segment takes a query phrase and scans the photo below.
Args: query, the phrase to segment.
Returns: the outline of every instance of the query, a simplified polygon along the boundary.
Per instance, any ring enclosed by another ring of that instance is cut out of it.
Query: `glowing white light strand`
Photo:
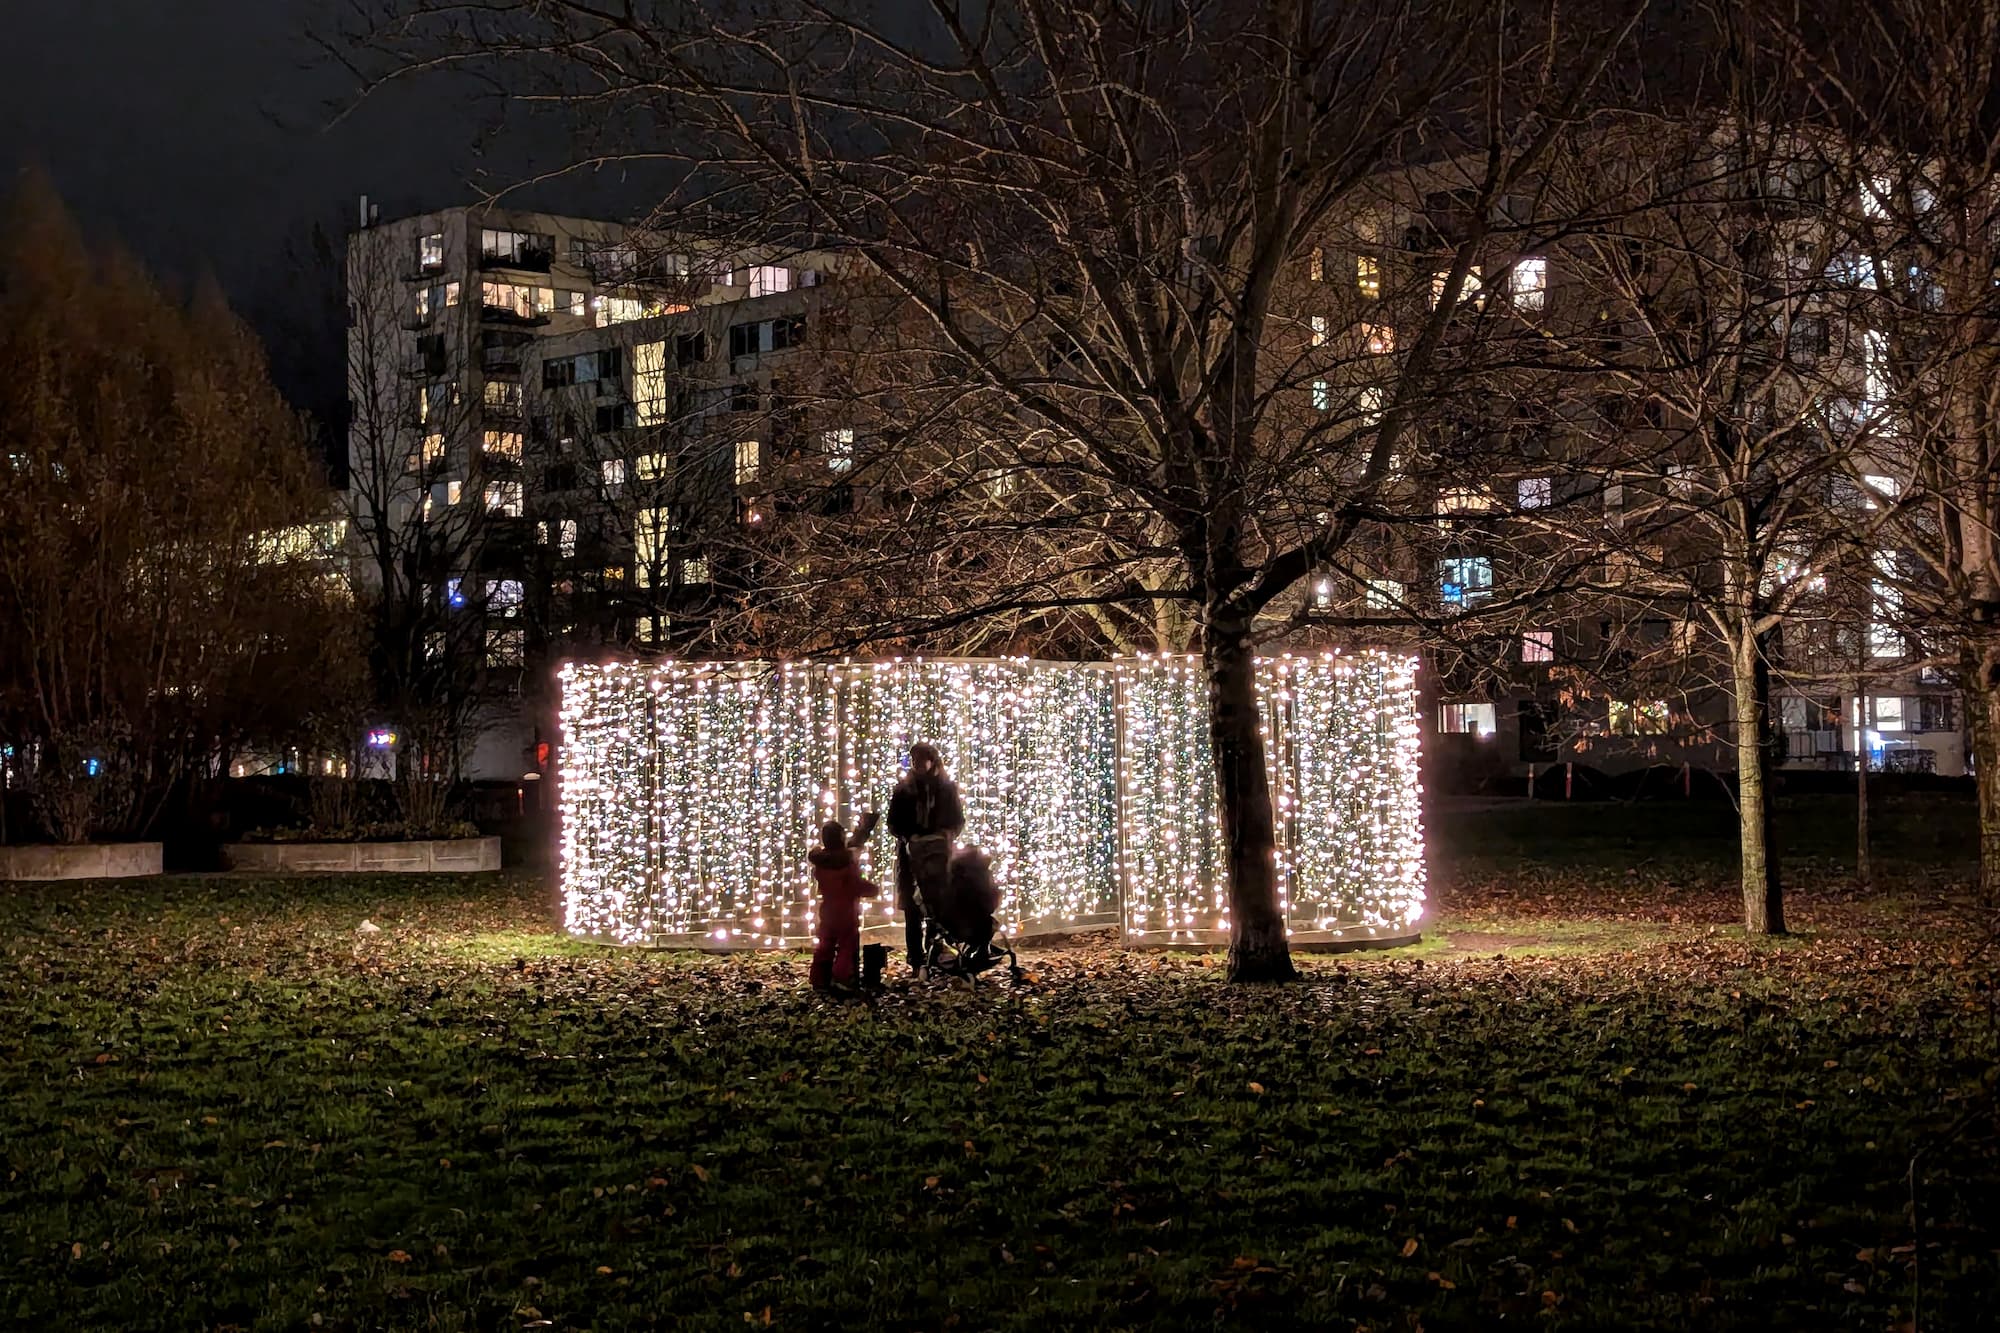
[[[559,792],[566,926],[575,934],[623,942],[734,948],[794,946],[812,937],[814,908],[807,854],[822,821],[885,807],[911,741],[930,740],[942,750],[966,799],[966,839],[993,854],[1009,927],[1054,930],[1120,922],[1131,944],[1211,943],[1228,937],[1227,885],[1207,728],[1205,678],[1192,658],[1156,658],[1105,665],[1022,661],[894,661],[858,664],[572,664],[564,667]],[[1411,934],[1425,901],[1413,658],[1373,652],[1260,662],[1258,683],[1278,831],[1280,897],[1296,943],[1394,937]],[[865,864],[885,895],[864,907],[863,930],[877,938],[894,933],[893,844],[885,837],[871,846]]]

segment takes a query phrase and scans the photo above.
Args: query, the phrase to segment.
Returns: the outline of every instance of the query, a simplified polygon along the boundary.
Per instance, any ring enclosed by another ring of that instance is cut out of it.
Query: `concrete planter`
[[[61,845],[33,845],[0,847],[0,881],[41,881],[156,876],[162,873],[162,844],[155,842]]]
[[[322,843],[229,843],[222,848],[223,863],[229,870],[273,874],[414,873],[468,873],[494,871],[501,869],[501,845],[499,837],[416,841]]]

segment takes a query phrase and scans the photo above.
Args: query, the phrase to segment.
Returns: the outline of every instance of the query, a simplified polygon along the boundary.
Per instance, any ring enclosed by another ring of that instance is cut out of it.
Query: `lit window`
[[[1325,263],[1326,253],[1324,247],[1314,247],[1310,253],[1309,260],[1309,280],[1315,282],[1321,282],[1325,280]]]
[[[481,303],[487,310],[509,314],[526,319],[548,314],[553,310],[553,289],[544,286],[486,280],[481,283]]]
[[[760,475],[762,464],[762,442],[753,439],[737,441],[734,452],[735,468],[735,482],[738,487],[755,483]]]
[[[1554,660],[1554,632],[1550,630],[1536,630],[1524,632],[1521,642],[1521,660],[1529,663],[1548,662]]]
[[[669,572],[669,537],[673,529],[671,511],[666,508],[649,508],[637,511],[634,526],[634,578],[639,587],[651,587]],[[656,571],[662,576],[658,581],[655,577]]]
[[[1869,631],[1870,653],[1877,658],[1901,658],[1905,653],[1905,642],[1896,622],[1900,619],[1903,606],[1902,591],[1894,581],[1898,572],[1895,555],[1886,552],[1876,554],[1875,563],[1878,577],[1871,582],[1871,595],[1873,614]]]
[[[1899,495],[1899,484],[1895,478],[1881,475],[1863,475],[1862,480],[1864,491],[1864,507],[1872,510],[1879,507],[1878,501],[1894,502]]]
[[[1865,398],[1872,403],[1883,403],[1890,397],[1889,348],[1887,334],[1878,330],[1867,330],[1864,337],[1864,354]]]
[[[855,431],[851,428],[837,428],[822,432],[821,441],[829,470],[836,473],[845,473],[853,468],[855,461]]]
[[[1366,605],[1370,610],[1393,610],[1402,606],[1405,598],[1405,585],[1400,581],[1388,579],[1370,579],[1367,584]]]
[[[607,296],[595,299],[597,303],[595,323],[599,328],[645,318],[649,312],[647,303],[637,298]]]
[[[441,599],[446,606],[453,609],[464,608],[466,602],[461,579],[454,577],[446,580],[441,591]]]
[[[445,454],[445,439],[442,433],[432,432],[423,436],[420,443],[420,458],[421,466],[426,469],[443,461]]]
[[[1332,395],[1329,381],[1322,379],[1313,380],[1310,387],[1312,403],[1315,410],[1323,412],[1332,409]]]
[[[1905,724],[1904,701],[1901,696],[1875,697],[1873,701],[1875,722],[1878,729],[1886,731],[1899,731],[1904,729]]]
[[[431,288],[418,287],[413,294],[413,317],[419,321],[428,321],[432,313],[432,303],[433,293]]]
[[[638,479],[645,480],[658,480],[670,475],[673,461],[671,455],[664,453],[652,453],[637,457],[634,461],[634,472]]]
[[[1667,463],[1664,474],[1669,493],[1680,499],[1692,499],[1695,480],[1693,465],[1683,462]]]
[[[482,434],[482,451],[488,455],[519,460],[522,453],[522,433],[517,431],[487,429]]]
[[[648,642],[656,644],[664,642],[668,638],[672,622],[670,617],[661,615],[649,615],[641,618],[641,628],[644,639]]]
[[[457,480],[437,482],[431,486],[424,499],[423,516],[427,519],[434,517],[442,510],[459,502],[462,483]]]
[[[1439,493],[1438,505],[1439,513],[1483,512],[1491,510],[1493,506],[1491,499],[1479,489],[1470,487],[1456,487],[1443,490]]]
[[[1547,291],[1547,273],[1546,260],[1541,257],[1526,257],[1517,261],[1510,274],[1511,294],[1516,308],[1525,311],[1540,311],[1545,307]]]
[[[519,614],[523,599],[523,586],[519,580],[488,580],[485,585],[485,599],[489,613],[510,617]]]
[[[710,582],[710,574],[708,562],[704,557],[688,557],[682,561],[682,584],[690,586],[705,585]]]
[[[486,631],[486,664],[492,667],[519,666],[524,658],[525,632],[517,628],[499,628]]]
[[[487,512],[503,516],[516,517],[521,515],[523,508],[522,484],[517,481],[488,482],[485,491]]]
[[[1440,592],[1445,606],[1467,609],[1491,597],[1493,578],[1491,562],[1487,556],[1447,558],[1438,562]]]
[[[521,405],[521,384],[514,382],[488,379],[484,382],[482,396],[485,408],[505,411],[518,411]]]
[[[757,297],[789,291],[792,286],[792,272],[788,267],[773,265],[752,266],[748,271],[749,296]]]
[[[1669,709],[1664,701],[1647,701],[1637,702],[1614,700],[1608,704],[1608,729],[1614,736],[1664,735],[1669,729]]]
[[[445,237],[443,232],[425,234],[420,238],[419,247],[420,267],[427,270],[443,267],[445,260]]]
[[[1460,292],[1459,305],[1475,305],[1481,297],[1481,270],[1476,266],[1471,266],[1468,271]],[[1450,275],[1450,270],[1441,270],[1434,273],[1431,294],[1431,305],[1434,309],[1442,302],[1446,285]]]
[[[1334,606],[1334,583],[1331,578],[1322,576],[1314,581],[1312,588],[1312,605],[1315,610],[1328,610]]]
[[[1310,328],[1310,344],[1315,347],[1324,345],[1328,341],[1329,323],[1327,317],[1320,315],[1312,315],[1309,320]]]
[[[459,306],[460,302],[461,284],[455,280],[444,284],[444,304],[447,308]]]
[[[600,471],[603,484],[607,487],[615,488],[623,485],[626,477],[625,462],[621,459],[607,459],[600,462]]]
[[[1372,427],[1380,423],[1384,412],[1386,400],[1386,391],[1382,386],[1363,386],[1357,393],[1357,409],[1362,426]]]
[[[558,547],[560,555],[566,558],[576,555],[578,530],[578,525],[576,519],[561,519],[558,525]]]
[[[1529,509],[1547,507],[1552,501],[1552,483],[1549,477],[1519,479],[1517,486],[1517,500],[1519,509]]]
[[[1889,217],[1890,205],[1894,195],[1894,182],[1888,176],[1873,176],[1863,183],[1861,200],[1864,217],[1877,220]]]
[[[634,349],[632,394],[636,423],[641,426],[655,426],[664,423],[666,416],[666,343],[661,341],[638,344]]]
[[[1492,736],[1496,729],[1496,709],[1492,703],[1448,703],[1440,706],[1439,731],[1446,734],[1464,734],[1482,737]]]
[[[1356,262],[1356,274],[1357,290],[1362,297],[1369,299],[1378,299],[1381,294],[1381,269],[1379,260],[1366,256],[1358,256]]]
[[[1361,327],[1365,347],[1368,353],[1378,355],[1385,355],[1395,352],[1395,331],[1387,325],[1364,323]]]
[[[1779,590],[1799,583],[1803,592],[1816,593],[1823,592],[1825,588],[1825,576],[1811,571],[1808,545],[1799,541],[1787,541],[1778,545],[1767,562],[1760,581],[1760,591],[1766,596],[1773,595]]]

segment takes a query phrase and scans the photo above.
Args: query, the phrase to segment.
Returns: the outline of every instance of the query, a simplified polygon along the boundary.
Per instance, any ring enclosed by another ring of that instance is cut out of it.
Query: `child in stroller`
[[[1000,933],[996,916],[1001,897],[991,869],[991,859],[979,847],[967,845],[951,853],[944,875],[918,875],[916,888],[925,918],[926,967],[933,972],[972,979],[1006,959],[1012,979],[1019,980],[1022,974],[1011,946]]]

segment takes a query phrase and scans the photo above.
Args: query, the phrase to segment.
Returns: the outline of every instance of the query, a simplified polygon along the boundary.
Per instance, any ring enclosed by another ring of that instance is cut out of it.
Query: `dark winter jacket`
[[[952,836],[962,831],[965,823],[962,803],[956,785],[942,776],[921,779],[907,774],[893,790],[886,819],[891,835],[898,840],[897,873],[897,901],[900,908],[908,913],[914,904],[912,893],[921,872],[934,893],[941,886],[947,867],[948,845],[929,849],[921,869],[911,854],[910,839],[940,834]]]
[[[808,861],[812,865],[815,882],[823,904],[829,907],[851,908],[861,900],[876,896],[876,887],[861,876],[856,856],[849,849],[831,850],[821,847],[808,852]]]
[[[956,834],[963,830],[965,822],[963,807],[958,790],[952,781],[942,776],[921,779],[907,774],[896,786],[891,797],[887,818],[890,834],[900,840],[939,833]]]

